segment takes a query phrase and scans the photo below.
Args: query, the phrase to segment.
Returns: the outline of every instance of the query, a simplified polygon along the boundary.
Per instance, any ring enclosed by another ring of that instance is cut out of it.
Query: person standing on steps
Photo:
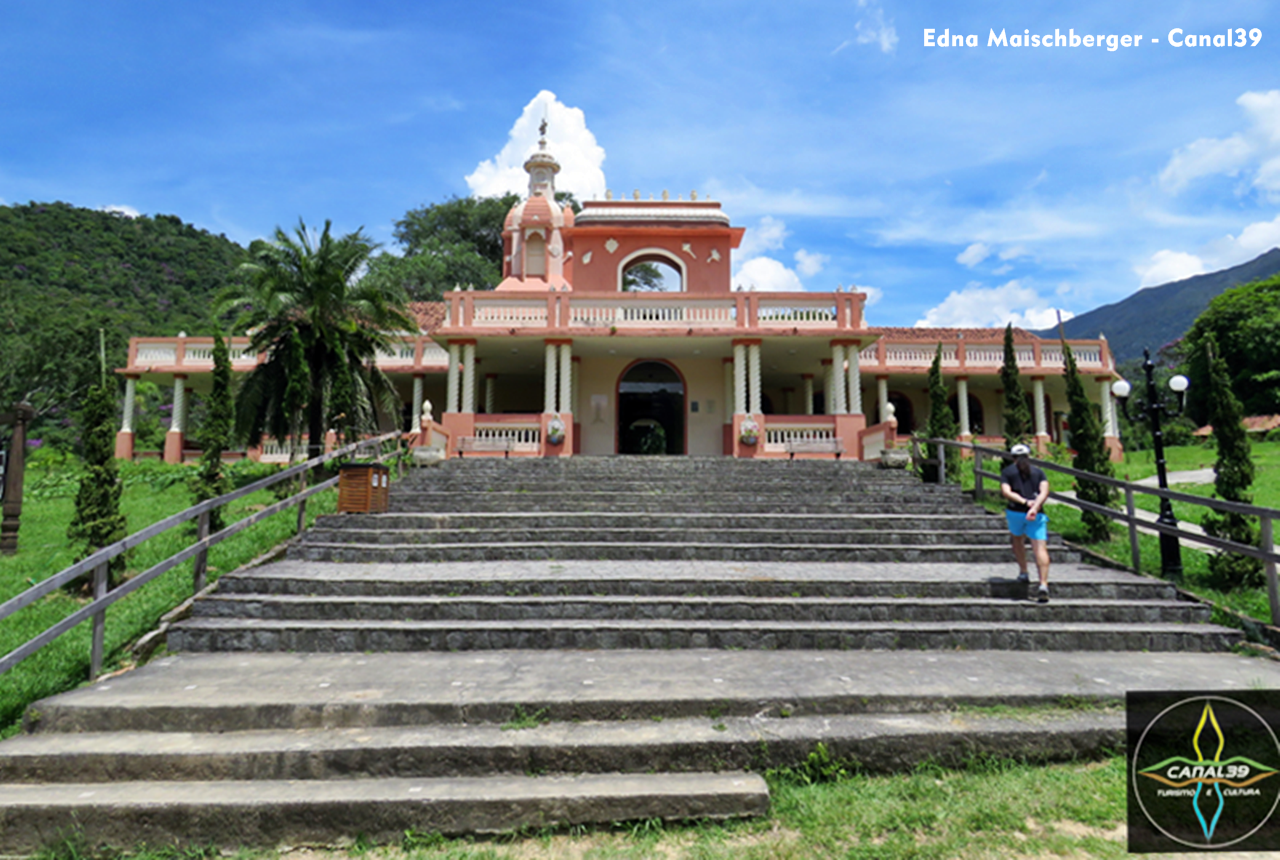
[[[1015,444],[1010,451],[1015,460],[1003,468],[1001,474],[1001,492],[1007,503],[1006,517],[1011,535],[1012,548],[1019,568],[1018,582],[1029,583],[1026,540],[1031,542],[1039,575],[1038,602],[1045,603],[1049,600],[1048,577],[1050,562],[1047,546],[1047,516],[1042,509],[1051,491],[1044,471],[1029,462],[1030,449],[1024,444]]]

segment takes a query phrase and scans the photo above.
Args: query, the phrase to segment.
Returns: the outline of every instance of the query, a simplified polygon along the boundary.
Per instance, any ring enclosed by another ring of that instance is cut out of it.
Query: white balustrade
[[[513,452],[529,452],[536,453],[541,451],[541,428],[539,423],[483,423],[477,422],[474,428],[474,437],[480,440],[509,441]]]
[[[830,423],[819,425],[794,425],[766,426],[765,431],[764,450],[768,452],[784,452],[788,443],[793,442],[808,442],[812,441],[829,442],[836,440],[834,428]]]
[[[269,463],[287,463],[289,459],[289,443],[263,438],[261,445],[261,452],[258,462]],[[303,462],[307,459],[305,447],[300,445],[298,450],[294,454],[294,462]]]
[[[570,326],[593,327],[661,327],[667,325],[675,327],[733,327],[736,322],[736,305],[728,302],[673,302],[669,303],[617,301],[573,301],[570,306],[569,321]]]
[[[378,366],[413,363],[415,354],[415,343],[410,341],[393,344],[390,350],[378,349],[376,356],[376,362]]]
[[[937,351],[937,344],[889,344],[885,351],[885,363],[889,366],[926,367],[931,366]],[[941,367],[955,367],[959,365],[957,345],[952,344],[942,344]]]
[[[506,300],[501,302],[493,301],[474,301],[473,325],[478,326],[509,327],[544,327],[548,324],[547,313],[547,305],[545,300],[523,301]]]
[[[772,302],[763,300],[758,304],[757,319],[759,325],[774,325],[807,328],[834,328],[837,324],[837,308],[832,304],[806,304],[795,302]]]
[[[432,341],[426,341],[423,345],[422,361],[424,366],[436,365],[439,366],[447,366],[448,362],[448,352],[446,348]]]
[[[176,345],[140,345],[136,354],[136,365],[141,366],[155,365],[172,366],[176,361]]]

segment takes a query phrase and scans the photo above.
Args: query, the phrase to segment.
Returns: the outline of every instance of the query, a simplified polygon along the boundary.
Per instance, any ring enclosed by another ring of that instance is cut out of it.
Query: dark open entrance
[[[657,361],[642,361],[627,369],[618,382],[618,454],[683,454],[685,450],[685,386],[679,374],[668,363]]]

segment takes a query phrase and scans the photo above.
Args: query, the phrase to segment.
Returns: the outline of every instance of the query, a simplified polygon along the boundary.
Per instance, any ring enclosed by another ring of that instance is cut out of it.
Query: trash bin
[[[375,463],[349,463],[339,466],[338,502],[337,513],[380,513],[387,512],[389,508],[389,467]]]

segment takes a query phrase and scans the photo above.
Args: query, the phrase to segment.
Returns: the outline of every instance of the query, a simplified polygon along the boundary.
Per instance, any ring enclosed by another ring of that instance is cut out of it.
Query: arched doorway
[[[629,367],[619,376],[617,402],[617,450],[619,454],[685,454],[685,384],[675,367],[661,360],[640,360]]]

